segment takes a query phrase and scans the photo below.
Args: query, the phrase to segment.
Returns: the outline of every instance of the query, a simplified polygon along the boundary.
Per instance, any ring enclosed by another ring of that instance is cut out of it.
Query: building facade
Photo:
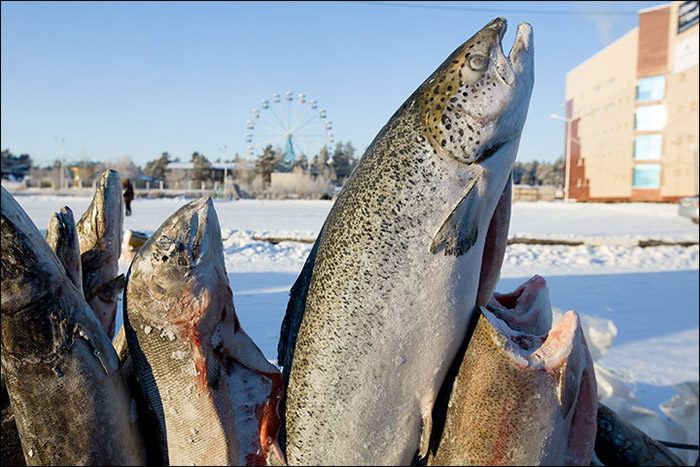
[[[639,26],[569,72],[566,79],[566,137],[565,198],[586,201],[675,201],[682,197],[697,194],[700,175],[698,171],[699,95],[698,1],[678,1],[639,11]]]

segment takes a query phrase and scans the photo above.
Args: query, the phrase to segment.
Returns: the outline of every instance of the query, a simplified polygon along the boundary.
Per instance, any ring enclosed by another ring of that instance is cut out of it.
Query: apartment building
[[[699,91],[698,1],[678,1],[639,11],[639,26],[569,72],[566,79],[566,139],[565,198],[582,201],[671,201],[698,193],[699,175],[698,171]]]

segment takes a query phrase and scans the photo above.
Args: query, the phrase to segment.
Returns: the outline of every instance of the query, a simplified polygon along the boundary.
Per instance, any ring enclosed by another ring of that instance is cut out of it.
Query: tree
[[[192,180],[201,182],[211,180],[211,164],[205,156],[195,151],[192,155],[191,160],[193,164],[193,175]]]
[[[342,142],[338,142],[335,149],[331,166],[335,173],[338,180],[341,184],[346,180],[350,173],[351,169],[351,163],[350,156],[347,151],[345,146]]]
[[[265,183],[269,184],[271,180],[271,173],[276,170],[281,160],[276,152],[271,145],[267,145],[264,149],[262,154],[258,158],[256,162],[256,173],[261,176]]]
[[[523,163],[516,161],[513,167],[513,183],[525,185],[550,185],[562,188],[563,184],[563,158],[559,158],[553,163],[533,161]]]
[[[536,185],[536,176],[537,166],[539,165],[537,161],[532,161],[524,164],[524,172],[520,180],[520,184],[527,185]]]
[[[172,161],[168,153],[164,151],[159,158],[148,162],[144,170],[144,174],[156,180],[164,181],[166,177],[166,173],[168,164]]]
[[[132,179],[140,174],[141,172],[140,168],[135,165],[130,157],[126,156],[120,159],[115,163],[111,164],[112,168],[118,171],[122,180],[128,179]]]
[[[294,171],[294,169],[302,169],[303,171],[307,170],[308,165],[308,161],[306,155],[302,154],[296,158],[292,165],[292,171]]]
[[[311,171],[312,175],[322,177],[326,179],[331,180],[335,178],[332,172],[332,168],[329,164],[329,153],[327,147],[323,146],[319,153],[314,158],[311,165]]]
[[[19,156],[14,156],[8,149],[2,150],[1,160],[2,176],[10,176],[20,179],[26,175],[28,175],[32,165],[32,158],[27,154],[23,154]]]

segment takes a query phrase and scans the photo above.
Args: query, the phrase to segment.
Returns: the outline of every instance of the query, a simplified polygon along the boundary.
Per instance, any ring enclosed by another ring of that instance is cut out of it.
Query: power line
[[[503,8],[483,8],[459,6],[435,5],[431,4],[405,3],[378,1],[358,1],[346,0],[345,3],[350,3],[374,6],[386,6],[407,8],[452,11],[479,12],[489,13],[498,12],[508,13],[554,15],[585,16],[637,16],[639,11],[574,11],[552,10],[511,9]],[[657,14],[669,14],[668,9],[647,12]]]

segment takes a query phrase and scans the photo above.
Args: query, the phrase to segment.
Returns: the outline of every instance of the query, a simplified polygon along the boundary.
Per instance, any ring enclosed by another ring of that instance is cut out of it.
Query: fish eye
[[[480,71],[485,68],[488,62],[486,57],[482,55],[474,55],[469,58],[469,64],[470,68],[476,71]]]

